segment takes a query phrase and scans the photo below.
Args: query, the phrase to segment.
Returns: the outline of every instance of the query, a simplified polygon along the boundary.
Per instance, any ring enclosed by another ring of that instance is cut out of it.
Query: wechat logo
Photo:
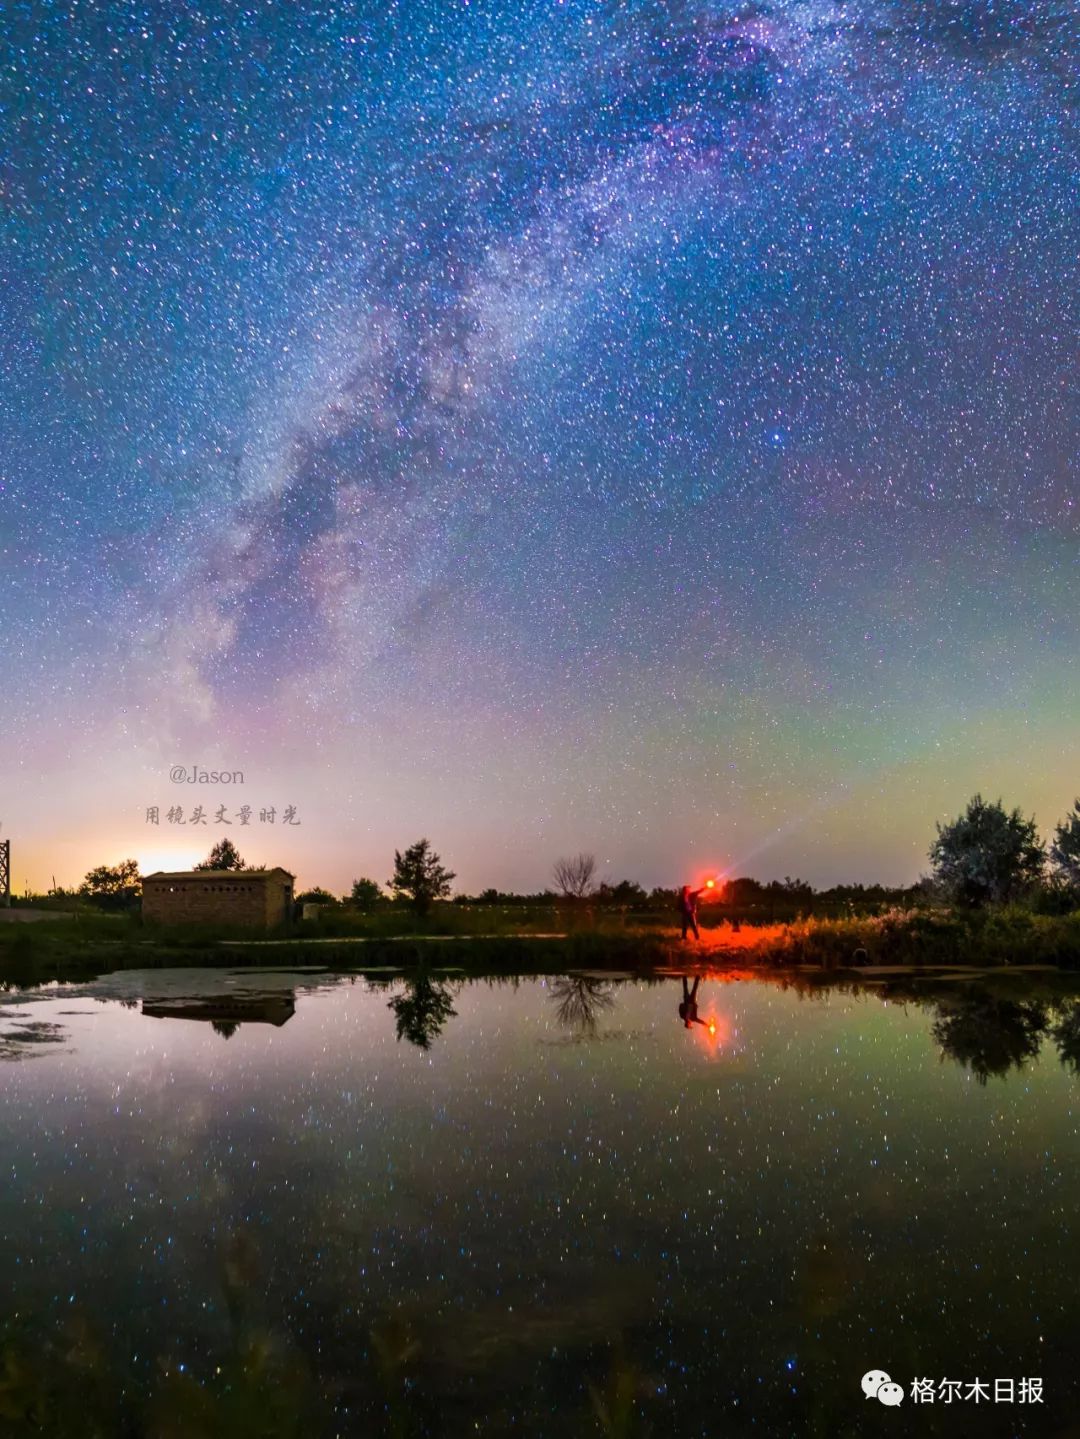
[[[904,1391],[901,1385],[892,1382],[889,1375],[884,1370],[874,1369],[864,1374],[861,1381],[862,1390],[867,1398],[876,1398],[883,1404],[890,1407],[898,1406],[903,1401]]]

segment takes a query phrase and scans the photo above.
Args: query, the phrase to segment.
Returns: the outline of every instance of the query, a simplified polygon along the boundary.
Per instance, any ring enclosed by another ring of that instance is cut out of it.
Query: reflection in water
[[[432,979],[427,970],[422,967],[406,978],[406,993],[392,997],[388,1007],[395,1013],[397,1038],[404,1039],[422,1049],[427,1050],[442,1031],[448,1019],[456,1015],[452,1000],[452,993],[448,985]]]
[[[40,1046],[62,1043],[65,1036],[63,1026],[49,1021],[29,1021],[18,1019],[0,1010],[0,1024],[9,1024],[10,1028],[0,1029],[0,1060],[16,1061],[32,1057]]]
[[[1080,1076],[1080,999],[1072,999],[1066,1001],[1059,1006],[1050,1032],[1056,1045],[1061,1063],[1074,1075]]]
[[[245,996],[215,996],[211,998],[173,998],[155,1001],[142,1001],[142,1013],[150,1017],[180,1019],[208,1022],[214,1031],[228,1040],[241,1024],[268,1024],[280,1028],[295,1014],[295,997],[292,991],[279,991],[270,994]]]
[[[681,977],[683,999],[678,1008],[678,1013],[686,1028],[690,1029],[694,1023],[703,1025],[707,1023],[699,1017],[697,999],[701,976],[694,976],[692,987],[688,988],[686,975]]]
[[[559,1025],[584,1037],[594,1037],[597,1032],[600,1014],[614,1008],[615,1000],[611,982],[587,975],[568,975],[559,977],[551,982],[550,993]]]
[[[938,1013],[931,1026],[933,1037],[945,1053],[971,1070],[979,1083],[986,1084],[989,1077],[1006,1075],[1013,1068],[1020,1069],[1027,1062],[1037,1057],[1048,1022],[1047,1008],[1037,1002],[1020,1002],[995,998],[980,992],[937,1005]]]
[[[155,976],[142,1014],[99,985],[87,1010],[12,997],[0,1015],[0,1033],[49,1034],[49,1015],[63,1018],[65,1044],[39,1043],[42,1064],[8,1067],[0,1093],[0,1243],[9,1259],[0,1281],[0,1434],[163,1439],[328,1439],[339,1434],[430,1436],[468,1433],[783,1436],[860,1435],[857,1378],[848,1359],[871,1330],[897,1370],[926,1352],[943,1375],[969,1362],[973,1337],[1008,1369],[1047,1376],[1046,1432],[1066,1432],[1078,1306],[1067,1223],[1043,1221],[1062,1210],[1080,1070],[1080,1000],[1063,978],[890,976],[871,985],[802,972],[763,977],[717,971],[628,980],[591,975],[467,985],[417,970],[356,983],[302,974],[243,978],[280,987],[229,1008],[234,977]],[[615,1004],[628,1023],[617,1044],[554,1051],[536,1042],[554,1024],[592,1036]],[[938,1064],[930,1032],[947,1055],[986,1083],[1029,1065],[1043,1043],[1063,1061],[988,1092]],[[702,1072],[714,1012],[718,1047],[743,1034],[737,1063]],[[1011,1439],[1016,1415],[1001,1411],[979,1426],[980,1439]],[[440,1052],[434,1065],[395,1045],[387,1000],[401,1040]],[[282,1038],[265,1029],[297,993],[296,1014]],[[927,1213],[923,1186],[947,1184],[951,1201]],[[261,1025],[231,1047],[213,1037],[249,1020]],[[923,1421],[927,1435],[977,1431],[948,1429],[943,1406]],[[208,1023],[161,1026],[169,1015]]]

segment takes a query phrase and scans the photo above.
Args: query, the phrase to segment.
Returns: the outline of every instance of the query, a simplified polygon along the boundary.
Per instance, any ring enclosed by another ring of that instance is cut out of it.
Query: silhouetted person
[[[682,976],[683,1001],[678,1008],[679,1016],[688,1030],[695,1023],[708,1027],[705,1020],[698,1018],[697,994],[701,976],[695,976],[691,989],[687,988],[687,977]]]
[[[688,930],[692,929],[695,939],[700,941],[700,934],[697,921],[697,908],[699,896],[703,893],[703,889],[691,890],[690,885],[683,885],[679,893],[678,904],[681,919],[682,933],[681,937],[684,942],[687,938]]]

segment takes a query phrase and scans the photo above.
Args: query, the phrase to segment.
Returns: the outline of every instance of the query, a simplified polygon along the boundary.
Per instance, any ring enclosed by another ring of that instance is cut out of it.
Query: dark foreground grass
[[[379,916],[361,932],[337,932],[337,925],[301,924],[277,935],[274,945],[251,943],[251,933],[214,926],[149,927],[134,916],[85,915],[29,925],[0,925],[0,984],[33,984],[51,980],[78,980],[118,969],[171,967],[309,965],[346,970],[378,966],[404,968],[423,962],[473,973],[553,972],[584,968],[647,972],[653,968],[733,965],[769,969],[809,966],[832,972],[877,965],[998,967],[1035,964],[1080,971],[1080,912],[1050,917],[1016,907],[971,914],[929,909],[890,912],[871,918],[807,919],[784,925],[715,927],[703,930],[701,943],[682,945],[672,926],[635,924],[632,917],[547,910],[529,916],[527,925],[513,926],[508,915],[490,912],[484,925],[468,924],[476,915],[448,910],[408,929],[408,915]]]

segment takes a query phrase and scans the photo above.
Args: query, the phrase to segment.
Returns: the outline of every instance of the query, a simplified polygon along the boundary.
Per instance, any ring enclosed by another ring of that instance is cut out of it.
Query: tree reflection
[[[442,1031],[448,1019],[455,1016],[450,987],[433,979],[422,967],[406,979],[406,990],[404,994],[394,996],[388,1003],[395,1015],[397,1040],[404,1039],[422,1049],[427,1050]]]
[[[558,976],[551,984],[550,997],[555,1006],[556,1019],[561,1026],[576,1033],[591,1037],[597,1032],[600,1015],[614,1007],[615,999],[610,982],[583,975]]]
[[[1071,999],[1058,1006],[1050,1033],[1057,1048],[1059,1058],[1064,1067],[1074,1075],[1080,1076],[1080,999]]]
[[[1043,1035],[1048,1027],[1048,1017],[1045,1005],[1037,1001],[1020,1002],[998,999],[985,995],[970,995],[956,1000],[939,1004],[931,1032],[944,1053],[971,1070],[980,1084],[986,1084],[989,1076],[1004,1076],[1013,1068],[1020,1069],[1028,1061],[1037,1057]]]

